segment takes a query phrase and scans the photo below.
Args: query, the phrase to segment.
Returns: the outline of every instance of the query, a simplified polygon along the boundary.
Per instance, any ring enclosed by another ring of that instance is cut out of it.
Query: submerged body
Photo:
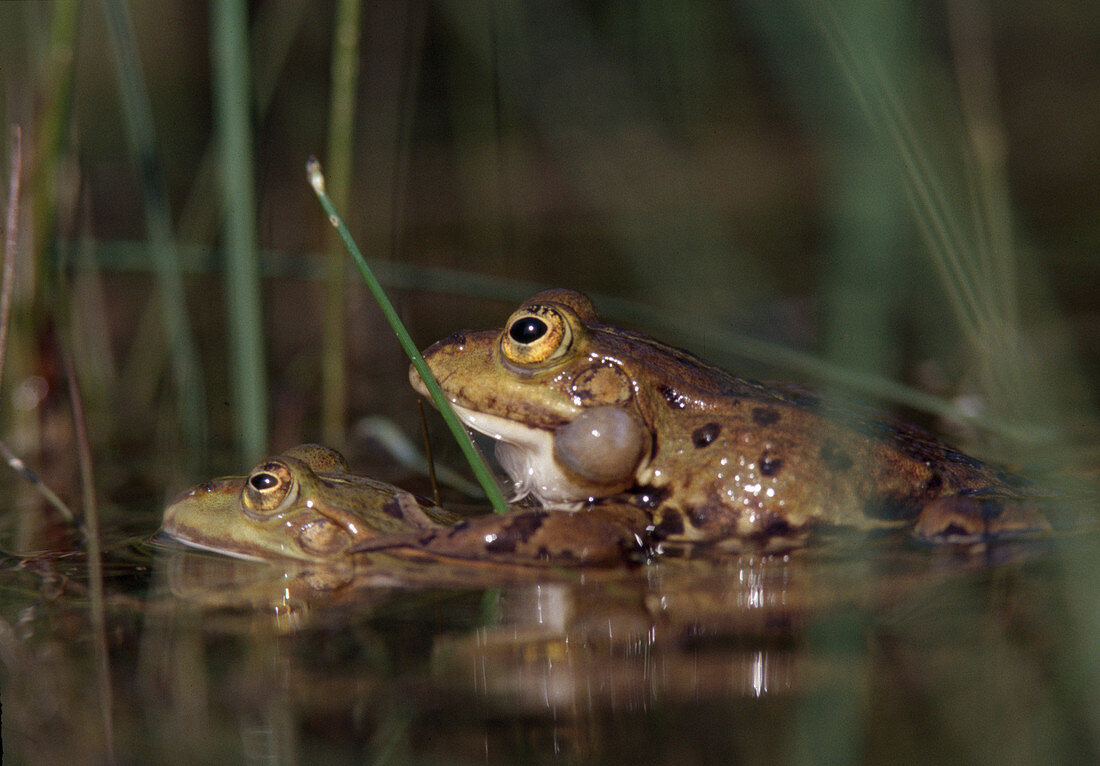
[[[650,517],[648,529],[651,541],[700,541],[797,540],[816,524],[833,524],[865,528],[911,524],[919,537],[971,540],[1045,527],[1042,517],[1020,501],[1020,493],[1004,473],[955,450],[914,427],[863,421],[828,412],[816,395],[793,387],[771,386],[736,377],[644,335],[603,324],[585,295],[561,289],[541,292],[522,304],[502,329],[457,333],[426,350],[425,360],[466,425],[498,440],[497,456],[515,484],[517,496],[531,495],[547,508],[570,509],[608,505],[642,508]],[[415,369],[409,372],[414,388],[427,394]]]

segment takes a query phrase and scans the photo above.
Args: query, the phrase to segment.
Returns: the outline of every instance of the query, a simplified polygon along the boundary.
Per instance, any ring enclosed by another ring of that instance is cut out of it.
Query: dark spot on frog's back
[[[755,424],[761,426],[769,426],[778,422],[781,418],[780,412],[773,408],[767,407],[754,407],[751,414],[752,419]]]
[[[455,345],[461,347],[465,345],[467,341],[466,335],[460,331],[454,333],[445,341],[443,345]]]
[[[527,543],[531,537],[541,528],[547,512],[529,512],[519,514],[507,522],[502,528],[495,539],[486,544],[486,550],[491,553],[513,553],[519,544]]]
[[[711,422],[694,430],[691,436],[693,444],[697,448],[702,448],[711,444],[719,435],[721,431],[721,427],[716,422]]]
[[[657,390],[672,408],[679,409],[684,409],[687,405],[687,399],[682,394],[672,387],[665,385],[660,385]]]
[[[783,459],[770,455],[766,450],[759,458],[758,465],[760,473],[765,476],[773,476],[779,473],[783,464]]]
[[[500,554],[507,553],[514,553],[518,542],[505,534],[502,534],[486,544],[485,548],[487,552]]]
[[[395,498],[387,502],[382,505],[382,511],[393,518],[400,519],[404,519],[404,512]]]
[[[523,542],[527,542],[531,536],[541,527],[546,516],[546,512],[533,511],[518,516],[508,524],[506,528],[509,534],[514,535]]]

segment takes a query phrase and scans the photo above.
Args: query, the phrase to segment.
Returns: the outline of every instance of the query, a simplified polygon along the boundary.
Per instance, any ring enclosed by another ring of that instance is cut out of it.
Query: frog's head
[[[606,496],[630,487],[652,451],[653,438],[638,400],[635,360],[646,353],[632,335],[601,325],[588,297],[566,289],[542,291],[520,305],[501,330],[458,332],[425,351],[427,363],[461,419],[468,427],[498,439],[497,457],[516,485],[517,496],[532,495],[548,506],[569,507],[593,497]],[[414,368],[410,370],[410,381],[417,391],[427,396],[427,388]]]
[[[415,498],[385,483],[349,473],[346,461],[339,452],[317,445],[301,445],[259,463],[247,476],[222,477],[199,485],[180,494],[165,510],[161,531],[187,545],[247,559],[289,558],[331,562],[348,553],[353,545],[375,535],[407,533],[418,529],[409,519],[414,516]]]

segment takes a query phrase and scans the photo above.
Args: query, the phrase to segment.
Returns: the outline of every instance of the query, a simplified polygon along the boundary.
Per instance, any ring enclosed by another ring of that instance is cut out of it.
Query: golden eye
[[[546,305],[535,304],[526,306],[511,316],[501,337],[501,351],[506,361],[521,365],[535,365],[557,358],[568,352],[572,344],[573,336],[571,327],[565,316],[556,309]]]
[[[289,468],[280,461],[268,461],[258,466],[249,476],[242,490],[242,506],[249,515],[260,517],[282,509],[294,503],[298,493],[298,484]]]

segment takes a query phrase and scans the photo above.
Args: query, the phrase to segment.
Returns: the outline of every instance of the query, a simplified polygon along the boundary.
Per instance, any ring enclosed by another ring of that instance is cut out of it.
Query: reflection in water
[[[133,762],[262,761],[494,762],[542,760],[680,763],[717,757],[760,763],[857,753],[867,761],[1032,758],[1055,752],[1080,758],[1093,750],[1079,735],[1089,727],[1052,671],[1064,641],[1051,568],[1043,556],[991,565],[949,552],[901,547],[887,540],[870,552],[841,543],[772,560],[746,557],[720,563],[677,560],[612,573],[489,573],[391,561],[348,569],[286,568],[189,552],[130,553],[109,565],[107,618],[115,700],[113,719],[120,759]],[[85,762],[103,743],[92,668],[82,566],[54,561],[33,569],[10,564],[0,575],[4,751],[39,763]],[[997,737],[1009,721],[1035,721]],[[61,584],[43,599],[44,581]]]
[[[789,692],[799,678],[793,654],[795,617],[786,606],[791,585],[791,561],[784,560],[747,562],[701,574],[687,567],[659,565],[638,576],[601,584],[540,584],[504,589],[498,597],[499,622],[469,634],[440,637],[433,651],[433,675],[456,687],[471,679],[473,692],[490,704],[502,702],[512,709],[561,717],[583,715],[591,708],[646,712],[667,701],[715,699]]]

